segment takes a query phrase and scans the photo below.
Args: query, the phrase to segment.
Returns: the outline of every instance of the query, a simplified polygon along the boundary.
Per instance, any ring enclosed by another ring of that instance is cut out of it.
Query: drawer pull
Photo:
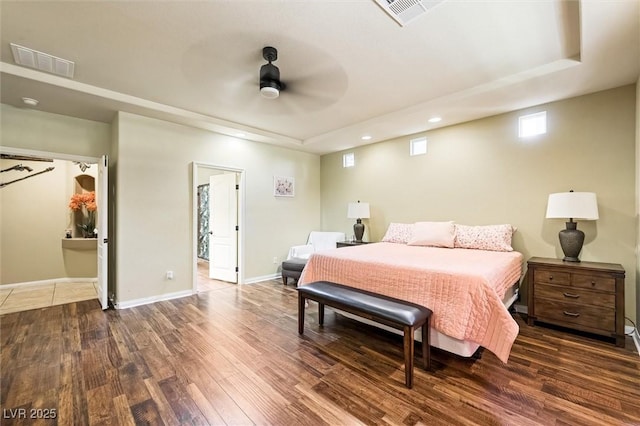
[[[580,313],[569,312],[567,311],[563,311],[564,315],[574,317],[579,317],[580,315]]]
[[[568,298],[572,298],[577,299],[581,296],[579,294],[575,294],[569,293],[564,292],[563,295]]]
[[[549,278],[550,281],[553,280],[553,275],[550,275]]]

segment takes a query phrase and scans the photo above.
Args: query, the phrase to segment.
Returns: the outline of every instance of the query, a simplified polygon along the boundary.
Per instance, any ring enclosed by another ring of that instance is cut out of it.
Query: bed
[[[466,357],[472,356],[481,345],[506,363],[519,329],[507,308],[518,298],[518,287],[522,273],[523,255],[515,251],[493,251],[462,248],[443,248],[381,242],[328,250],[311,256],[299,280],[299,286],[316,281],[328,281],[367,290],[419,304],[430,308],[433,312],[430,336],[432,346]]]

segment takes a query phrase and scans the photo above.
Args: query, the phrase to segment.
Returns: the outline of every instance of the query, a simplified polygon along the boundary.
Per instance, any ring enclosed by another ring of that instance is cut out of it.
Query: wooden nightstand
[[[528,284],[528,324],[533,326],[536,321],[547,323],[604,336],[614,338],[617,346],[624,347],[624,292],[625,270],[620,264],[592,262],[565,262],[559,259],[533,257],[528,262],[527,280]]]
[[[355,246],[365,244],[369,244],[369,242],[361,241],[363,242],[349,241],[340,241],[336,242],[336,247],[339,248],[344,247]]]

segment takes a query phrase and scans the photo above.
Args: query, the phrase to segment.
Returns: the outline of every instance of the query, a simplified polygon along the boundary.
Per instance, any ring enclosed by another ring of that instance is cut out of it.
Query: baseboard
[[[274,274],[268,275],[250,278],[244,280],[244,284],[251,284],[272,280],[277,280],[282,278],[281,274],[276,273]]]
[[[139,306],[167,300],[175,299],[183,297],[190,296],[193,294],[193,290],[189,289],[191,290],[187,290],[159,295],[143,298],[119,302],[118,300],[115,304],[115,309],[125,309],[137,306]]]
[[[59,283],[68,283],[91,282],[97,282],[97,277],[85,278],[78,278],[64,277],[66,278],[45,279],[47,280],[32,281],[0,285],[1,289],[34,287],[48,285]]]
[[[631,335],[639,355],[640,355],[640,335],[638,331],[634,327],[630,326],[625,326],[625,327],[624,331],[625,335]]]
[[[191,289],[182,291],[137,299],[125,301],[118,301],[114,304],[116,309],[124,309],[154,303],[160,301],[175,299],[192,295],[195,292]],[[244,284],[252,284],[281,278],[281,274],[274,274],[250,278],[251,279],[245,279]]]

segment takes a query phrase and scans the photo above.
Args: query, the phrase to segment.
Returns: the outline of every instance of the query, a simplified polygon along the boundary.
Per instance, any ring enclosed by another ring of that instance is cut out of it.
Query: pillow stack
[[[476,226],[458,225],[451,221],[444,222],[418,222],[414,224],[396,223],[390,223],[382,241],[387,242],[405,244],[415,246],[420,246],[473,249],[493,251],[513,251],[512,244],[512,237],[516,229],[512,225],[508,224]]]

